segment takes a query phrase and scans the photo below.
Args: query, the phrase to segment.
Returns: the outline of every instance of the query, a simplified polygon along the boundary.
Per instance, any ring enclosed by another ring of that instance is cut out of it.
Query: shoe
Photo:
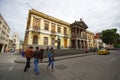
[[[27,67],[30,68],[30,66]]]
[[[40,74],[38,73],[40,72],[36,72],[36,75]]]
[[[25,73],[27,70],[24,70]]]

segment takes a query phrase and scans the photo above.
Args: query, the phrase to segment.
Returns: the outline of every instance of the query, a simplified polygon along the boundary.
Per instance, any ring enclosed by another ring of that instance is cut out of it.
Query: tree
[[[116,38],[117,32],[116,34],[117,30],[116,28],[114,29],[109,29],[102,31],[102,35],[101,38],[104,43],[112,45],[115,45]]]
[[[120,47],[120,34],[116,33],[115,43],[115,47]]]

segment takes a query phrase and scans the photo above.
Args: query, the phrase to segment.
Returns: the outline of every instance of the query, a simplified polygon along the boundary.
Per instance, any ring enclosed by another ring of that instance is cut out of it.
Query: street
[[[87,56],[79,57],[68,59],[56,61],[55,64],[54,68],[54,72],[51,72],[51,69],[47,70],[46,67],[48,63],[39,63],[40,72],[39,75],[35,75],[34,70],[34,66],[32,62],[31,64],[31,68],[26,72],[22,71],[24,70],[25,63],[15,63],[14,61],[17,57],[18,56],[11,53],[5,54],[0,54],[0,80],[120,80],[120,52],[118,51],[111,51],[111,54],[109,55],[96,55],[98,54]]]

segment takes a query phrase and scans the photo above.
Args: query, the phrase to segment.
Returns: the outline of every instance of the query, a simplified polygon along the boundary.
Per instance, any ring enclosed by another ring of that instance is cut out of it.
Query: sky
[[[94,33],[101,32],[104,30],[108,29],[117,28],[118,31],[116,32],[120,34],[120,8],[119,10],[120,4],[120,0],[0,0],[0,12],[7,23],[9,25],[10,29],[10,34],[11,36],[14,32],[18,32],[20,35],[20,40],[24,40],[24,36],[26,28],[27,21],[28,15],[28,11],[33,8],[48,15],[52,16],[61,20],[71,23],[75,22],[76,21],[74,20],[79,21],[81,17],[82,19],[86,24],[88,27],[88,29],[87,30]]]

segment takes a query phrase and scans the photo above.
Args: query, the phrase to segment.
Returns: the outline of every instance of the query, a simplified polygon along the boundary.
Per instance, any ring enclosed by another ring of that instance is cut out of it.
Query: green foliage
[[[119,43],[115,41],[119,41],[120,37],[118,33],[116,33],[117,31],[117,29],[108,29],[103,31],[102,30],[102,34],[101,38],[104,43],[109,44],[113,44],[114,45]],[[118,37],[119,37],[119,38],[118,39]]]

